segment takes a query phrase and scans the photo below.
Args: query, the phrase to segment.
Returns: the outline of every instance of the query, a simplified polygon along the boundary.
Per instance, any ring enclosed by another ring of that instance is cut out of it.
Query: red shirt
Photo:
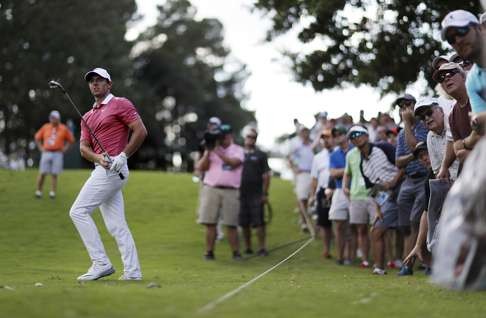
[[[95,104],[91,110],[86,113],[83,117],[94,134],[110,156],[115,156],[122,152],[128,143],[129,133],[129,129],[128,125],[138,119],[139,115],[133,104],[128,99],[121,97],[116,97],[109,93],[99,106]],[[94,152],[99,154],[103,153],[101,148],[91,136],[88,129],[82,120],[81,123],[81,141],[87,141],[92,147]]]

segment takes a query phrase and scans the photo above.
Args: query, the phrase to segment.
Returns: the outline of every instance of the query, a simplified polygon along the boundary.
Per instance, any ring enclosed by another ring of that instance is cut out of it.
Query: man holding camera
[[[221,125],[219,136],[215,142],[214,147],[207,147],[203,155],[196,164],[196,170],[204,172],[203,187],[201,191],[198,223],[206,226],[206,253],[204,256],[206,260],[215,260],[214,250],[217,232],[216,227],[221,213],[222,222],[227,228],[227,236],[233,255],[233,259],[238,260],[242,258],[239,249],[238,235],[237,231],[239,208],[239,190],[241,182],[242,170],[242,164],[244,160],[244,152],[243,148],[233,143],[232,128],[228,125]]]

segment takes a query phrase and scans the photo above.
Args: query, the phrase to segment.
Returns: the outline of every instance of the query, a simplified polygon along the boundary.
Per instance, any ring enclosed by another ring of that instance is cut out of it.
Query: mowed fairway
[[[198,314],[197,309],[244,283],[283,259],[305,242],[305,240],[285,246],[286,243],[307,238],[298,231],[294,209],[295,204],[290,183],[274,178],[271,190],[274,217],[269,229],[269,248],[275,248],[267,258],[255,257],[239,262],[232,261],[226,240],[217,244],[216,262],[203,261],[203,228],[195,223],[198,192],[198,185],[191,182],[190,175],[153,172],[131,172],[128,184],[124,191],[128,221],[138,247],[144,278],[142,282],[121,282],[117,279],[122,270],[119,254],[113,239],[108,234],[97,211],[95,217],[110,257],[117,271],[113,276],[99,281],[82,284],[76,283],[76,277],[90,266],[88,257],[68,214],[71,204],[90,171],[66,171],[61,177],[57,200],[46,198],[38,200],[33,196],[36,171],[12,172],[1,170],[0,175],[0,292],[0,317],[334,317],[486,317],[486,293],[458,293],[431,286],[420,270],[414,277],[398,278],[394,270],[384,277],[372,276],[369,270],[363,270],[355,266],[339,267],[332,262],[320,259],[320,241],[315,241],[296,256],[235,296],[207,313]],[[146,288],[151,281],[161,288]],[[43,283],[43,287],[34,287],[37,282]]]

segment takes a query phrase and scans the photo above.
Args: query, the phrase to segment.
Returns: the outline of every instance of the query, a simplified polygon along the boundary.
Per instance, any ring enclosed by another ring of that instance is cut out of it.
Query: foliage
[[[310,82],[316,91],[336,87],[342,87],[347,84],[357,85],[366,84],[379,88],[383,93],[404,91],[408,84],[415,82],[422,71],[431,88],[434,86],[428,66],[433,56],[443,53],[445,46],[439,40],[439,31],[441,19],[450,11],[461,8],[476,13],[481,13],[480,2],[469,0],[458,3],[452,0],[444,1],[422,0],[407,1],[389,0],[332,0],[328,1],[306,0],[257,0],[255,7],[269,14],[273,22],[273,27],[269,33],[269,40],[296,27],[302,27],[298,35],[299,40],[304,43],[315,41],[322,47],[309,53],[291,52],[287,55],[293,60],[293,67],[297,80],[304,83]]]

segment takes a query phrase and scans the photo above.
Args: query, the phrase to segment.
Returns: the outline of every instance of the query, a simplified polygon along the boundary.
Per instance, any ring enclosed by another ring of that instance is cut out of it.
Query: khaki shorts
[[[198,223],[203,224],[217,224],[220,219],[221,219],[223,225],[232,226],[238,226],[239,206],[240,208],[239,197],[239,189],[235,189],[217,188],[205,185],[201,188],[200,199],[200,204],[198,214]]]
[[[372,222],[376,213],[376,205],[373,201],[372,197],[367,199],[351,200],[349,208],[350,216],[350,224],[368,224]]]
[[[42,174],[47,174],[58,175],[62,172],[63,166],[63,154],[60,150],[59,152],[44,151],[43,153],[42,151],[39,167],[41,175]]]
[[[347,197],[344,193],[342,189],[335,189],[333,194],[332,199],[331,205],[329,213],[329,220],[338,221],[343,221],[349,219],[349,201]]]
[[[309,197],[310,193],[311,181],[312,179],[310,173],[304,172],[297,174],[295,181],[296,182],[295,187],[295,192],[299,200],[307,200]]]

